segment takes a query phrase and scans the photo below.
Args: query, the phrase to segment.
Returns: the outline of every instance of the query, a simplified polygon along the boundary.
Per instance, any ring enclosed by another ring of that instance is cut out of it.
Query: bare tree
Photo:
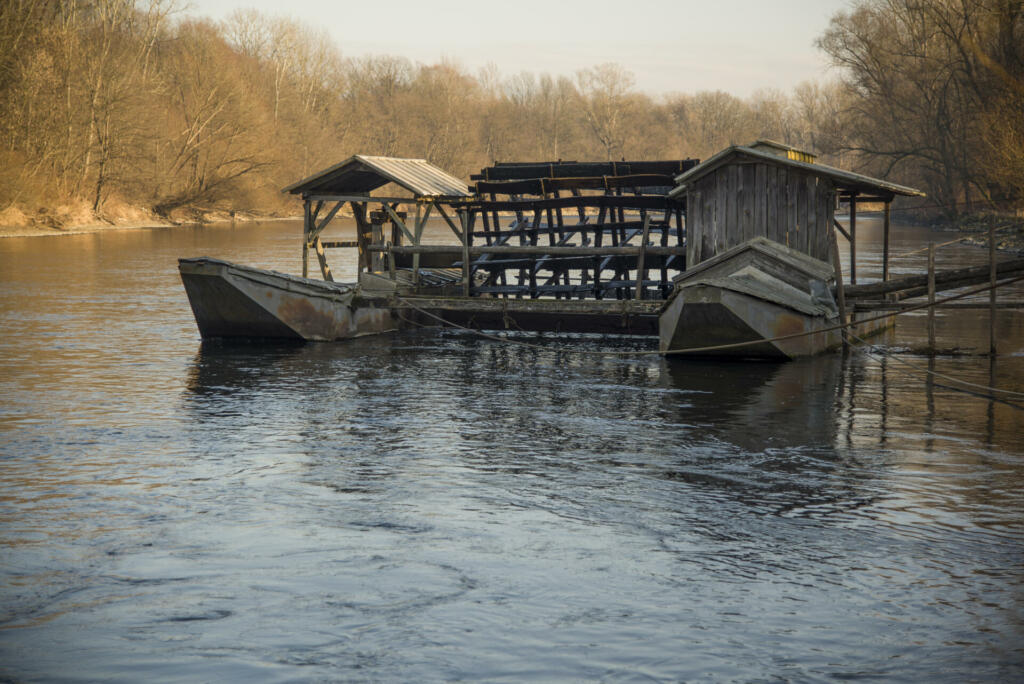
[[[851,134],[847,148],[863,155],[882,176],[899,167],[917,175],[952,218],[971,204],[976,196],[992,199],[991,166],[987,161],[995,150],[990,146],[1015,145],[1013,136],[1000,142],[986,129],[993,123],[998,130],[1011,125],[993,119],[988,113],[1002,105],[1020,80],[1024,58],[1024,13],[1020,0],[860,0],[851,11],[837,14],[819,44],[842,70],[850,102],[844,113]]]
[[[634,101],[629,97],[635,82],[634,75],[615,63],[606,63],[592,68],[578,71],[576,75],[580,94],[584,118],[603,149],[606,159],[610,160],[623,150],[628,133],[626,123]]]

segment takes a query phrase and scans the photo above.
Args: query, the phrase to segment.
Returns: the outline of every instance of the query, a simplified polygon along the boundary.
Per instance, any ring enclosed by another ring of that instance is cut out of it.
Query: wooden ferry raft
[[[801,333],[830,329],[849,319],[858,299],[844,297],[844,280],[839,270],[837,230],[843,237],[855,235],[857,202],[883,202],[888,244],[888,205],[896,196],[919,195],[916,190],[815,163],[812,156],[770,142],[727,149],[700,165],[694,160],[644,162],[497,164],[474,176],[474,188],[421,160],[356,156],[284,189],[304,201],[303,278],[209,260],[181,260],[182,275],[203,336],[286,336],[317,340],[350,338],[414,325],[446,322],[473,328],[634,334],[659,337],[663,353],[746,342],[734,355],[784,358],[819,353],[842,343],[835,329],[807,336]],[[327,256],[332,249],[355,249],[358,261],[358,283],[335,285]],[[356,221],[355,240],[327,241],[320,236],[346,203]],[[454,235],[453,244],[424,244],[426,222],[436,216]],[[315,315],[288,319],[282,303],[296,298],[322,302]],[[846,228],[834,219],[837,201],[849,204],[850,220]],[[850,239],[850,294],[854,296],[855,252]],[[309,278],[310,256],[315,256],[322,279]]]

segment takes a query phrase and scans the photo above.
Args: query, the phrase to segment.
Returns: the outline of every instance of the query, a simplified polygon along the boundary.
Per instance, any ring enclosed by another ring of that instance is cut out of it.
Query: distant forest
[[[817,43],[837,68],[835,81],[803,83],[789,93],[766,89],[745,100],[718,90],[653,96],[636,91],[632,74],[616,64],[600,64],[569,77],[527,73],[506,76],[493,67],[471,75],[454,63],[418,64],[391,55],[348,59],[323,29],[289,19],[240,10],[221,23],[183,16],[173,2],[162,0],[5,0],[0,5],[0,208],[41,216],[58,204],[75,204],[100,215],[116,206],[139,206],[168,217],[199,208],[281,212],[295,209],[279,188],[354,153],[421,157],[461,177],[495,161],[705,158],[728,145],[767,138],[819,152],[823,161],[923,188],[930,196],[925,201],[949,221],[979,211],[1019,212],[1024,206],[1024,5],[1017,0],[857,0],[850,11],[837,14]]]

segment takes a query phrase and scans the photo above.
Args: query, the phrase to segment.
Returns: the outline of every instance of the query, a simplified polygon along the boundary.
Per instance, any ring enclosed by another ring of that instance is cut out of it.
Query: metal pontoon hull
[[[839,323],[838,311],[829,290],[834,271],[830,265],[766,238],[758,237],[747,241],[697,265],[675,279],[675,289],[662,312],[659,321],[661,352],[747,343],[743,346],[705,351],[708,355],[789,359],[819,354],[839,346],[842,340],[839,330],[822,331]]]
[[[666,308],[660,318],[660,351],[714,346],[763,340],[760,344],[707,352],[707,355],[784,360],[819,354],[835,348],[842,343],[837,330],[769,342],[773,338],[821,330],[837,323],[835,318],[808,315],[784,306],[728,289],[711,286],[697,285],[681,291]]]
[[[202,338],[271,338],[316,341],[332,341],[395,330],[398,326],[389,308],[379,308],[370,303],[356,300],[357,287],[297,277],[272,271],[234,264],[216,259],[203,257],[191,259],[179,259],[179,270]]]

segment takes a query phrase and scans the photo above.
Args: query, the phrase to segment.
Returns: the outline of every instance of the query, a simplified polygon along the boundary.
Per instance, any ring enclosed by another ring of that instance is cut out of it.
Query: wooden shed
[[[896,195],[919,196],[923,194],[915,189],[808,161],[809,155],[776,143],[768,144],[760,141],[752,146],[733,146],[722,151],[690,170],[676,177],[677,187],[669,193],[670,197],[686,196],[687,268],[692,267],[752,238],[765,237],[822,261],[831,262],[831,233],[836,224],[834,215],[837,199],[850,202],[854,216],[856,203],[866,201],[889,203]]]

